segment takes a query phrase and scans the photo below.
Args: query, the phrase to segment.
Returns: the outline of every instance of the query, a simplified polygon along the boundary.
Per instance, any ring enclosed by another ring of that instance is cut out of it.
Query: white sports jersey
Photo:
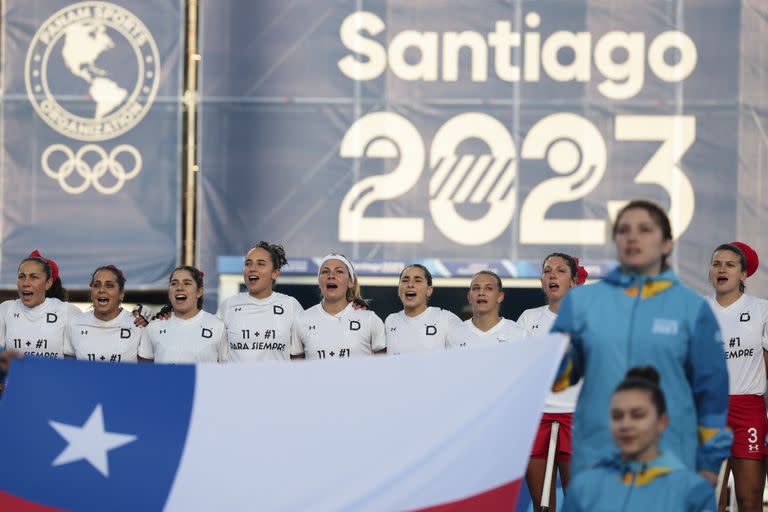
[[[302,352],[291,352],[291,329],[294,322],[303,312],[303,308],[295,298],[275,291],[265,299],[257,299],[246,292],[230,297],[223,302],[217,315],[226,324],[229,347],[229,362],[256,361],[289,361],[291,354],[298,355]]]
[[[518,319],[518,323],[526,330],[529,336],[544,335],[548,333],[555,320],[557,315],[550,310],[548,305],[540,307],[525,310]],[[580,380],[576,385],[572,386],[561,392],[554,393],[552,392],[548,393],[543,411],[545,413],[574,413],[575,407],[582,384]]]
[[[71,319],[68,326],[68,336],[65,341],[64,353],[69,356],[74,356],[78,359],[99,362],[137,362],[138,348],[142,338],[145,334],[145,329],[134,325],[134,317],[132,313],[122,308],[117,317],[108,321],[103,321],[96,318],[92,309]]]
[[[461,323],[460,318],[451,312],[437,307],[429,307],[416,317],[408,317],[404,311],[391,314],[385,320],[385,326],[387,350],[388,355],[435,350],[442,350],[446,348],[446,338],[449,331]]]
[[[0,345],[3,349],[7,348],[19,350],[26,356],[32,356],[54,358],[62,358],[66,334],[66,326],[70,318],[81,314],[80,310],[75,306],[55,298],[46,298],[43,303],[33,308],[28,308],[18,299],[6,301],[0,304]]]
[[[188,319],[181,319],[174,314],[167,320],[155,320],[146,327],[146,335],[142,338],[139,348],[139,356],[146,359],[153,359],[157,363],[169,363],[178,364],[183,363],[226,362],[228,355],[227,337],[224,322],[207,312],[201,311],[193,317]]]
[[[307,359],[345,358],[370,355],[387,347],[383,321],[370,310],[354,310],[351,302],[340,313],[333,315],[326,312],[320,304],[314,306],[303,313],[294,324],[291,353],[304,353]]]
[[[448,333],[446,344],[448,348],[469,347],[485,345],[496,343],[507,342],[524,338],[527,334],[525,329],[512,320],[501,318],[501,320],[489,330],[484,332],[476,327],[470,318],[457,326]]]
[[[763,349],[768,349],[768,301],[744,294],[738,300],[726,308],[722,307],[712,296],[707,299],[720,325],[729,377],[729,394],[734,395],[763,395],[766,390],[766,374],[763,356]]]

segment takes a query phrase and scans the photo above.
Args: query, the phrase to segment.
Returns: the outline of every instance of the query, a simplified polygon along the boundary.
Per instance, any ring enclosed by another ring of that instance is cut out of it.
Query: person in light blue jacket
[[[612,391],[628,369],[640,365],[653,365],[661,375],[661,385],[669,407],[670,426],[661,438],[661,447],[666,452],[674,453],[686,466],[697,471],[714,485],[721,462],[729,453],[732,436],[726,425],[728,398],[728,378],[718,323],[705,300],[683,285],[665,262],[673,247],[670,222],[665,212],[651,201],[636,200],[629,203],[619,212],[613,227],[613,238],[617,249],[620,266],[598,283],[573,289],[564,299],[551,331],[569,333],[571,342],[552,390],[559,391],[583,378],[582,388],[574,416],[572,474],[576,474],[606,456],[612,448],[610,429],[606,418]]]
[[[664,396],[660,389],[658,373],[651,367],[630,368],[625,380],[619,384],[611,399],[610,414],[611,430],[618,452],[602,460],[591,468],[580,473],[571,483],[564,505],[564,512],[632,512],[637,511],[714,512],[716,508],[713,488],[707,481],[686,466],[669,451],[660,452],[659,439],[669,423]]]

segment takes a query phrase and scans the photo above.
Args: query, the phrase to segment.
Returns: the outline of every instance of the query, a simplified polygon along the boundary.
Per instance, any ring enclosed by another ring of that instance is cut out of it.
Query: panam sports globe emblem
[[[160,59],[156,44],[144,23],[127,9],[108,2],[88,1],[73,4],[56,12],[41,25],[31,41],[25,64],[25,81],[28,97],[38,115],[54,130],[69,138],[92,142],[110,140],[127,132],[137,125],[149,110],[155,98],[159,84]],[[64,190],[70,193],[82,193],[92,185],[102,193],[110,194],[120,189],[125,181],[135,176],[141,170],[141,155],[133,146],[122,144],[109,151],[97,144],[86,144],[76,151],[63,144],[54,144],[46,149],[42,156],[43,170],[51,177],[58,180]],[[75,173],[80,176],[80,183],[72,185],[68,180]],[[107,186],[100,181],[108,172],[113,177]]]

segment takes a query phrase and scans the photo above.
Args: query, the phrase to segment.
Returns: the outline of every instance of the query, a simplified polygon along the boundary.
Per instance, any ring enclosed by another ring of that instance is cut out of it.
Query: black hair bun
[[[660,382],[660,377],[657,371],[654,367],[650,366],[641,366],[639,367],[634,367],[628,370],[626,374],[625,379],[643,379],[651,382],[658,386]]]

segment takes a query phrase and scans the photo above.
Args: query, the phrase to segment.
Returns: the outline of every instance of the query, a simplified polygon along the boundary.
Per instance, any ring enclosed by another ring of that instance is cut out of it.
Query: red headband
[[[759,259],[757,253],[751,247],[744,243],[736,241],[737,242],[731,242],[731,244],[741,249],[745,257],[746,262],[746,266],[747,278],[755,273],[759,266]]]
[[[30,253],[28,257],[32,257],[41,259],[47,262],[51,266],[52,272],[51,278],[55,283],[59,278],[59,270],[57,265],[54,260],[43,257],[38,250],[35,250]]]
[[[577,267],[577,284],[580,285],[584,284],[589,274],[583,266],[579,265],[579,260],[577,257],[573,257]]]

